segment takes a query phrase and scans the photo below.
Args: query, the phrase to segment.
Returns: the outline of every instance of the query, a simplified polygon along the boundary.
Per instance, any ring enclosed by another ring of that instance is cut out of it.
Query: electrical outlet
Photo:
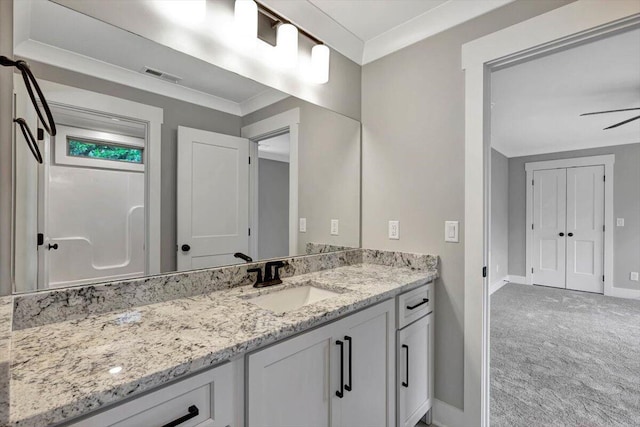
[[[639,281],[639,272],[631,272],[630,275],[630,280],[633,281]]]
[[[399,240],[399,221],[393,220],[388,222],[388,238],[390,239]]]
[[[299,232],[306,232],[306,228],[307,226],[306,222],[306,218],[299,218]]]
[[[619,227],[623,227],[624,225],[624,218],[617,218],[616,222],[616,226]]]
[[[332,219],[331,222],[330,234],[333,235],[339,235],[339,220],[337,219]]]

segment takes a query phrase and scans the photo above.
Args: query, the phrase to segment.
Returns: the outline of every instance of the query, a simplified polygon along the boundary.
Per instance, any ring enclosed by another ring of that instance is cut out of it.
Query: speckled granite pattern
[[[10,381],[10,359],[11,339],[12,297],[0,297],[0,427],[9,423]]]
[[[83,318],[89,315],[98,314],[208,293],[226,288],[251,284],[255,281],[255,275],[247,273],[247,269],[258,266],[264,270],[264,262],[217,268],[146,277],[146,278],[76,287],[26,294],[17,295],[14,300],[13,329],[18,330],[73,319]],[[280,271],[283,278],[362,262],[362,250],[353,250],[284,259],[289,264]]]
[[[400,267],[407,267],[416,270],[421,270],[426,271],[438,269],[439,259],[437,256],[431,255],[386,251],[366,249],[367,250],[363,250],[363,263]]]
[[[595,426],[622,427],[640,426],[640,301],[622,299],[568,290],[513,284],[507,284],[491,296],[491,425],[497,427],[551,426],[556,427]]]
[[[311,281],[326,289],[338,288],[339,295],[287,313],[278,315],[258,307],[244,298],[257,292],[252,286],[236,287],[144,306],[129,311],[106,313],[12,332],[10,426],[43,426],[81,415],[127,397],[156,387],[182,376],[208,367],[375,303],[389,298],[435,279],[438,272],[367,264],[358,264],[290,277],[279,287],[305,284]],[[107,371],[116,365],[124,368],[114,376]],[[260,292],[275,291],[275,287]]]
[[[354,249],[356,248],[346,246],[330,245],[331,244],[313,243],[310,242],[306,244],[305,251],[306,255],[326,253],[332,252],[350,250]]]

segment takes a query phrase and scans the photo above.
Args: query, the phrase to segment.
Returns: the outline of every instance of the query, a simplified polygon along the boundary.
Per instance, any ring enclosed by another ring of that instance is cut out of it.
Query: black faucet
[[[288,264],[282,261],[273,261],[265,263],[265,270],[264,279],[263,281],[262,271],[260,267],[252,268],[247,270],[248,273],[257,273],[256,281],[253,286],[256,288],[260,288],[265,287],[276,285],[282,283],[279,273],[280,268],[284,267]],[[272,269],[275,269],[275,274],[272,274]]]
[[[253,259],[249,256],[245,254],[240,252],[236,252],[235,254],[234,252],[234,257],[237,258],[241,259],[248,263],[254,262],[253,261]]]

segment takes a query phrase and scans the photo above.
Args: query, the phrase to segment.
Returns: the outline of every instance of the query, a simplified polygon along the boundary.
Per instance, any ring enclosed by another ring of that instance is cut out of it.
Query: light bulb
[[[312,75],[311,77],[312,81],[319,84],[323,84],[327,83],[329,79],[330,57],[330,49],[325,45],[316,45],[312,48],[311,57],[311,71]]]
[[[278,65],[284,68],[292,68],[296,67],[298,60],[298,30],[293,24],[282,24],[277,29],[277,37],[276,48]]]
[[[240,45],[247,47],[255,46],[258,32],[258,7],[254,0],[235,0],[234,15],[237,40]]]

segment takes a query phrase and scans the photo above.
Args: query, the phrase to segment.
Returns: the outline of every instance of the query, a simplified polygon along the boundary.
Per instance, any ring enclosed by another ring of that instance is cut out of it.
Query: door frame
[[[482,273],[488,262],[490,227],[490,101],[490,73],[493,68],[571,46],[640,23],[640,3],[634,0],[622,0],[615,2],[596,2],[588,0],[579,0],[569,4],[464,44],[462,48],[462,68],[465,73],[465,209],[466,231],[465,236],[464,353],[464,425],[488,426],[490,421],[489,414],[489,281]]]
[[[614,174],[615,154],[563,159],[525,163],[526,179],[526,269],[525,282],[529,285],[533,284],[531,270],[534,266],[533,233],[531,225],[533,221],[533,187],[532,183],[534,171],[553,169],[571,168],[589,166],[604,166],[605,170],[604,211],[604,242],[603,246],[604,254],[604,295],[611,296],[617,296],[613,281],[613,241],[614,227],[613,216]]]
[[[241,132],[241,137],[249,139],[251,143],[250,148],[250,154],[252,162],[249,179],[249,208],[250,216],[249,221],[251,232],[249,239],[250,256],[257,260],[258,256],[259,217],[258,206],[259,185],[258,166],[258,141],[269,137],[288,132],[290,137],[289,176],[289,256],[297,255],[298,249],[298,230],[297,226],[298,210],[298,171],[299,167],[298,160],[298,146],[300,115],[300,108],[295,108],[242,127]]]
[[[164,112],[162,108],[152,106],[120,98],[39,79],[41,88],[51,106],[60,107],[68,110],[96,114],[106,115],[131,121],[135,121],[145,125],[145,256],[145,275],[160,274],[161,238],[161,129],[164,119]],[[35,123],[30,123],[32,130],[36,128]]]

